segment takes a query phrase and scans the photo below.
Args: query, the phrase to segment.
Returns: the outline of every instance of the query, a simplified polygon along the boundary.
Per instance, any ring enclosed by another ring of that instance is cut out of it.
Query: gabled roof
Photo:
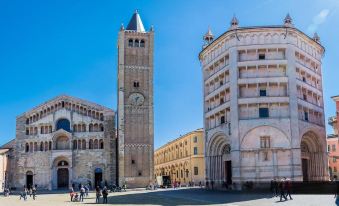
[[[101,111],[108,112],[114,112],[113,110],[107,107],[85,100],[75,97],[63,94],[58,96],[57,96],[31,109],[20,115],[19,116],[25,115],[25,114],[29,113],[34,112],[37,110],[43,109],[45,105],[47,105],[53,102],[62,101],[67,101],[76,102],[85,106],[88,106],[96,109]]]
[[[137,10],[136,10],[131,19],[126,29],[127,30],[139,32],[145,32],[145,30],[141,19],[139,14]]]
[[[16,139],[13,139],[3,145],[1,147],[0,145],[0,149],[10,149],[14,148],[15,140]]]

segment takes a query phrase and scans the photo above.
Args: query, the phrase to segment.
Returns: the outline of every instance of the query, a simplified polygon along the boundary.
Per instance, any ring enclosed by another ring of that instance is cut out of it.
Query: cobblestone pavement
[[[240,206],[253,206],[251,205],[266,206],[274,205],[283,206],[330,206],[334,205],[334,195],[293,195],[293,200],[289,200],[284,202],[278,202],[279,198],[272,198],[266,194],[250,194],[235,192],[209,191],[202,189],[184,189],[175,190],[171,189],[164,190],[148,191],[143,190],[135,191],[136,190],[117,193],[110,193],[108,198],[109,204],[118,205],[217,205]],[[0,206],[67,206],[71,205],[76,206],[95,204],[95,194],[91,192],[88,198],[85,198],[84,202],[70,202],[69,194],[65,193],[60,194],[44,194],[38,195],[36,201],[29,197],[28,197],[27,201],[19,200],[19,195],[14,195],[10,197],[0,197]]]

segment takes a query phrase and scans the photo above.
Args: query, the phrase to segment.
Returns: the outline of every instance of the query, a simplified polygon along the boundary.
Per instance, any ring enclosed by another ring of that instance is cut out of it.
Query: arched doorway
[[[68,162],[63,160],[59,162],[57,166],[57,187],[60,188],[68,188],[69,186],[69,179]]]
[[[232,184],[232,165],[230,153],[231,151],[231,147],[227,140],[225,135],[219,134],[213,137],[208,145],[207,156],[207,174],[206,176],[209,181],[214,181],[215,184],[219,184],[219,186],[223,185],[224,183],[231,184]]]
[[[300,145],[301,151],[301,165],[302,171],[303,181],[313,181],[322,180],[325,176],[325,165],[323,148],[318,136],[315,133],[311,132],[306,132],[302,137]]]
[[[103,186],[101,185],[102,179],[102,169],[100,168],[96,168],[94,172],[95,174],[95,178],[94,176],[95,182],[94,180],[95,184],[95,187],[99,186]]]
[[[29,171],[27,171],[26,174],[26,186],[29,190],[33,185],[33,172]]]

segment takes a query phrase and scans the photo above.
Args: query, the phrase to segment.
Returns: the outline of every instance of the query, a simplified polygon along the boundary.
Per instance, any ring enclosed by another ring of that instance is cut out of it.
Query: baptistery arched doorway
[[[232,184],[232,166],[231,157],[230,152],[231,154],[231,149],[230,142],[226,135],[221,133],[218,133],[211,138],[208,145],[207,144],[207,149],[206,153],[207,153],[206,159],[207,165],[207,172],[206,176],[209,181],[214,181],[214,183],[221,185],[225,183]]]
[[[322,180],[324,177],[325,172],[324,153],[322,144],[319,137],[313,132],[308,131],[304,134],[301,139],[300,147],[301,151],[301,165],[302,171],[303,181],[313,181]]]

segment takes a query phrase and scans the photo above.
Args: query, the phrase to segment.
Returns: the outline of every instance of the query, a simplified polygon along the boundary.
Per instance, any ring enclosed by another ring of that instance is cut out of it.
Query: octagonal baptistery
[[[36,185],[41,189],[67,189],[74,185],[76,188],[81,184],[86,185],[87,183],[91,187],[116,184],[116,140],[114,124],[114,111],[103,106],[70,96],[61,95],[34,108],[17,117],[16,124],[16,134],[12,165],[10,171],[10,185],[17,188],[30,187]]]
[[[204,89],[204,117],[206,168],[206,181],[217,186],[226,186],[230,184],[239,186],[248,181],[254,183],[267,182],[275,178],[287,177],[295,181],[316,181],[328,179],[325,132],[321,63],[324,49],[317,34],[311,38],[293,26],[291,17],[287,14],[283,25],[271,26],[239,27],[237,18],[233,17],[229,30],[214,40],[210,28],[204,37],[205,43],[199,57],[202,66]]]

